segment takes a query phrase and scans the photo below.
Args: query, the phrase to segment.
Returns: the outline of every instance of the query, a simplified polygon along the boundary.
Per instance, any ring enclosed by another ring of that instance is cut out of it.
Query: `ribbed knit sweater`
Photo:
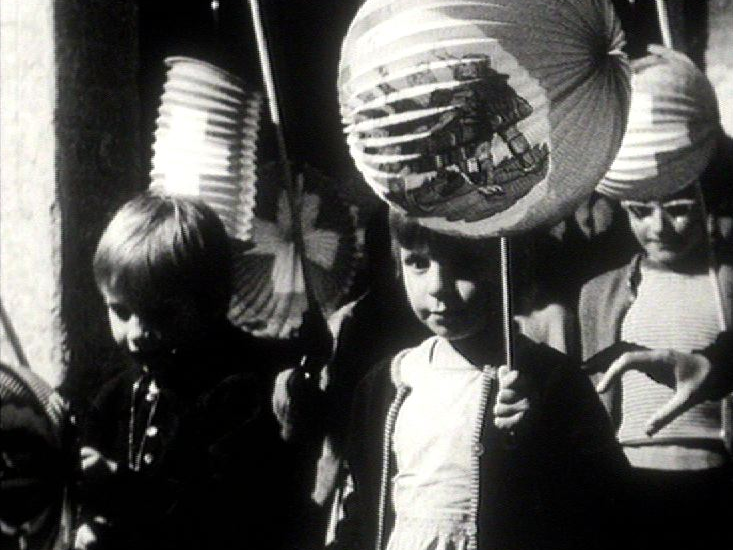
[[[721,330],[712,282],[708,273],[687,274],[641,265],[641,276],[636,299],[626,314],[621,327],[621,340],[655,349],[673,349],[683,352],[703,349],[714,341]],[[682,415],[652,438],[647,437],[643,429],[649,417],[674,395],[672,389],[655,381],[636,370],[625,373],[622,380],[622,420],[619,432],[619,440],[627,448],[627,456],[632,464],[642,467],[654,466],[663,469],[697,469],[707,467],[716,459],[707,455],[709,451],[696,449],[701,440],[721,442],[721,415],[719,402],[704,402]],[[668,446],[679,447],[674,449],[628,449],[637,445]]]

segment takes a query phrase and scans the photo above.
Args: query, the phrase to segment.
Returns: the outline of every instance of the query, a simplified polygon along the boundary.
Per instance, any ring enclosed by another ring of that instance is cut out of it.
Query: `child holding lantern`
[[[337,531],[336,547],[369,549],[376,541],[391,549],[464,547],[495,548],[601,548],[612,538],[606,525],[615,516],[626,466],[592,386],[564,355],[519,335],[516,340],[518,370],[509,371],[503,362],[497,239],[474,241],[442,235],[423,227],[407,216],[392,212],[390,222],[395,244],[399,246],[400,268],[413,314],[433,333],[425,342],[378,365],[357,390],[347,460],[356,489],[346,502],[346,517]]]
[[[380,364],[361,382],[354,400],[350,445],[345,456],[355,489],[345,502],[345,517],[337,529],[335,547],[388,550],[578,548],[619,547],[625,522],[619,520],[627,465],[592,386],[566,356],[521,335],[505,339],[508,303],[502,303],[499,236],[524,232],[564,217],[606,171],[622,138],[628,92],[619,26],[608,3],[592,1],[550,3],[531,0],[468,3],[432,0],[366,0],[352,24],[343,45],[339,77],[340,99],[350,152],[367,182],[391,205],[390,226],[408,299],[414,314],[433,334],[422,343]],[[512,369],[504,355],[513,351]]]

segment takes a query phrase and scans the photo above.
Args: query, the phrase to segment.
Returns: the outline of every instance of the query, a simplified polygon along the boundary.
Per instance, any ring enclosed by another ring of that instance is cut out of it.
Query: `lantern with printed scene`
[[[439,231],[477,237],[505,235],[552,223],[564,217],[592,190],[613,159],[622,139],[629,96],[628,77],[620,26],[608,2],[597,0],[546,2],[538,0],[466,1],[370,0],[360,8],[343,43],[339,74],[340,103],[349,149],[356,165],[377,194],[391,205],[419,219],[422,224]]]
[[[610,2],[603,0],[571,0],[553,3],[542,0],[366,0],[355,17],[343,42],[338,77],[339,99],[348,147],[356,166],[379,197],[428,228],[448,234],[477,238],[501,237],[506,363],[512,367],[512,323],[508,236],[555,223],[571,213],[591,192],[614,159],[624,133],[630,93],[628,64],[622,51],[623,35]]]

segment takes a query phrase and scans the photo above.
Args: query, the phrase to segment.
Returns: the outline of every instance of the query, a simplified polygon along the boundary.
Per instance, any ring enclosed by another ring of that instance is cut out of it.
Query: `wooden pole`
[[[502,287],[502,312],[503,330],[505,353],[505,363],[510,370],[514,369],[513,336],[513,307],[512,296],[511,273],[511,252],[509,238],[503,235],[500,240],[501,275]]]
[[[286,191],[291,212],[293,241],[303,264],[304,283],[309,307],[317,307],[309,280],[309,275],[305,261],[305,251],[302,232],[300,209],[300,204],[302,192],[302,185],[294,178],[288,155],[276,88],[264,26],[262,19],[258,0],[248,0],[255,33],[260,65],[267,98],[270,117],[274,126],[280,163],[282,168]]]
[[[258,0],[248,0],[254,28],[260,65],[267,98],[270,117],[275,129],[278,152],[284,171],[286,188],[289,194],[289,198],[293,198],[295,183],[293,179],[288,156],[279,106],[276,87],[270,59],[270,55]],[[299,227],[293,229],[299,231]],[[291,208],[296,205],[291,204]]]
[[[301,260],[308,309],[303,321],[304,325],[310,324],[314,327],[303,326],[305,330],[311,329],[311,333],[328,331],[325,319],[316,298],[310,279],[310,274],[307,263],[301,221],[301,205],[303,190],[303,177],[294,178],[287,151],[275,80],[272,69],[271,58],[258,0],[248,0],[257,44],[259,60],[269,108],[270,117],[275,129],[278,152],[285,182],[286,191],[291,212],[292,236],[295,249]],[[315,357],[308,353],[304,359],[304,366],[306,370],[321,368],[321,364],[316,364],[319,360],[318,342],[311,342]],[[330,340],[330,333],[322,335]]]
[[[0,321],[13,351],[20,366],[29,367],[29,363],[27,357],[24,352],[19,338],[9,317],[0,300]]]
[[[655,0],[658,22],[662,38],[663,45],[668,48],[674,49],[667,8],[665,0]]]

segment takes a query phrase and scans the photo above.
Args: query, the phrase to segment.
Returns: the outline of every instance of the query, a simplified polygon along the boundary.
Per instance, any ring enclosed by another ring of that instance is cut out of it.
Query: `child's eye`
[[[417,254],[409,254],[403,258],[403,264],[415,270],[423,270],[429,268],[430,261],[428,257]]]
[[[680,203],[678,204],[673,204],[666,206],[664,209],[672,218],[688,216],[692,211],[694,204]]]

